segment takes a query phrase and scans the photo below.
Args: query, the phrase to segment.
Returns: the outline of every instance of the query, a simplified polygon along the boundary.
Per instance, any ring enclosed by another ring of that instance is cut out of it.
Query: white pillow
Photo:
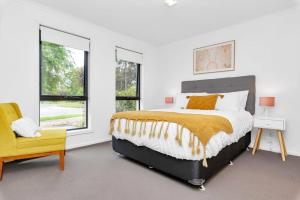
[[[241,102],[240,101],[241,109],[241,110],[245,110],[248,98],[249,91],[248,90],[246,91],[240,91],[240,100]]]
[[[21,118],[13,122],[11,126],[12,130],[20,136],[25,137],[39,137],[42,135],[38,132],[39,128],[38,126],[32,119],[28,118]]]
[[[187,105],[188,101],[187,95],[188,96],[204,96],[209,94],[206,93],[181,93],[177,95],[175,99],[175,108],[181,109],[185,109]]]
[[[224,97],[223,98],[219,97],[218,98],[215,109],[218,110],[236,111],[245,110],[246,105],[249,91],[240,91],[238,92],[224,93],[220,93],[224,95]]]

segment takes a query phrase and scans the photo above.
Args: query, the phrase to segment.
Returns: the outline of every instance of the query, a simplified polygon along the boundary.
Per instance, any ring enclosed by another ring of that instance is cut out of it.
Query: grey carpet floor
[[[118,156],[111,150],[111,143],[105,143],[71,151],[67,153],[65,171],[61,172],[58,166],[58,159],[54,157],[43,158],[21,162],[7,163],[5,167],[3,180],[0,184],[0,200],[92,200],[96,199],[107,200],[158,200],[162,199],[167,200],[187,200],[191,199],[204,200],[300,200],[300,157],[289,156],[286,162],[281,162],[279,154],[260,151],[253,157],[248,151],[244,153],[235,160],[233,166],[227,166],[209,181],[206,185],[206,191],[203,192],[174,179]]]

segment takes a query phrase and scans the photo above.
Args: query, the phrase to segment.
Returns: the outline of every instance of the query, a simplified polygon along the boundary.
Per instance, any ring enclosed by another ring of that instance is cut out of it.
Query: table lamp
[[[174,101],[173,97],[165,97],[165,104],[173,104],[174,102]]]
[[[269,97],[260,97],[259,100],[259,105],[263,107],[264,107],[264,112],[267,117],[268,115],[268,108],[276,106],[275,105],[275,97],[273,97],[267,96]]]

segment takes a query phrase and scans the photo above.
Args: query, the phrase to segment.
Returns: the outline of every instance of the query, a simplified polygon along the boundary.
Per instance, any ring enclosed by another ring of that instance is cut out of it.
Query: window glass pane
[[[47,42],[42,42],[41,51],[41,85],[41,89],[42,95],[61,96],[84,96],[84,51],[65,47],[63,46]]]
[[[120,60],[117,62],[116,75],[116,96],[127,96],[136,97],[137,95],[137,64],[135,63]]]
[[[44,128],[58,127],[62,128],[71,129],[85,128],[86,126],[86,102],[84,101],[41,101],[40,104],[40,126]]]
[[[116,103],[116,112],[130,111],[134,111],[138,109],[138,101],[134,100],[117,100]]]

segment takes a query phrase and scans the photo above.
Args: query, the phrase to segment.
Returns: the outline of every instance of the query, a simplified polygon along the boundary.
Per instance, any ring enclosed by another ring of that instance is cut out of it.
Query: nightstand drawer
[[[266,119],[258,119],[256,118],[254,122],[254,127],[261,128],[271,129],[278,130],[284,130],[285,128],[285,124],[284,120],[280,120]]]

